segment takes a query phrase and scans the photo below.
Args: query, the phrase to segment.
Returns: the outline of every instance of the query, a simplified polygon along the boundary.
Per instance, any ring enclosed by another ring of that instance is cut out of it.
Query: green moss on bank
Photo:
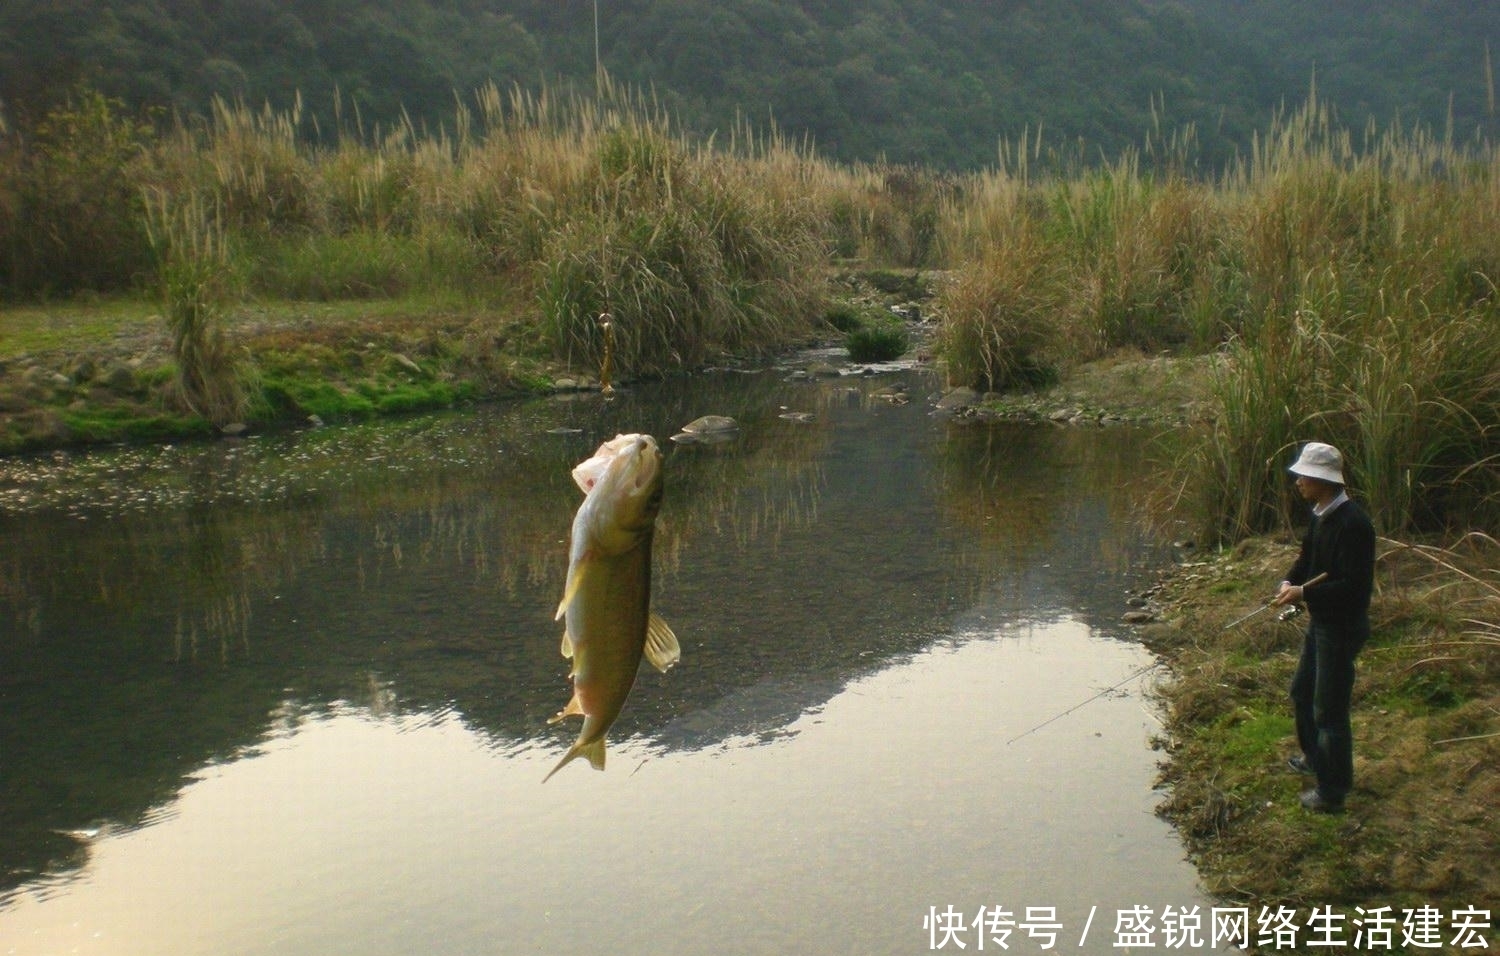
[[[483,311],[449,310],[434,302],[369,302],[357,311],[344,304],[281,303],[237,311],[226,330],[240,356],[249,408],[238,425],[255,431],[297,426],[313,418],[329,422],[439,409],[466,402],[545,392],[557,376],[535,341],[516,331],[514,324]],[[175,373],[161,318],[143,316],[148,304],[120,298],[0,311],[0,455],[87,444],[179,440],[213,436],[218,431],[201,416],[183,413],[174,393]]]

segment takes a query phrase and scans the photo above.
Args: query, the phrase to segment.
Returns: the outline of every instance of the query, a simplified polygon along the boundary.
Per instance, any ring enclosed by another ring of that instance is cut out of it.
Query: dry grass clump
[[[226,314],[243,301],[407,300],[430,311],[506,312],[504,322],[522,321],[540,330],[540,343],[554,357],[589,369],[601,358],[596,318],[605,311],[615,316],[616,365],[625,376],[701,363],[718,352],[773,348],[805,337],[823,312],[832,196],[853,191],[852,179],[777,136],[738,131],[727,146],[691,141],[653,101],[601,79],[596,97],[485,88],[457,107],[451,128],[418,131],[409,123],[367,130],[356,116],[324,129],[295,102],[285,111],[217,100],[210,114],[156,127],[121,119],[122,105],[88,94],[33,129],[0,128],[0,211],[0,261],[7,295],[58,294],[139,284],[168,285],[188,379],[231,372],[212,363],[208,292]],[[178,212],[196,204],[210,212],[191,243]],[[183,388],[188,403],[205,410],[212,383],[204,379]],[[906,206],[930,205],[923,180],[915,179]],[[863,236],[873,227],[870,217],[858,216]]]
[[[987,256],[982,267],[962,272],[942,290],[945,319],[938,332],[936,346],[945,358],[945,368],[950,385],[970,385],[989,392],[1041,384],[1056,379],[1064,333],[1055,282],[1049,277],[1056,267],[1038,252],[1036,236]]]
[[[175,363],[175,393],[182,408],[220,427],[240,419],[248,406],[241,369],[224,335],[223,308],[228,296],[228,263],[222,224],[217,211],[196,195],[178,201],[159,193],[147,199],[151,243],[158,256],[158,277]]]
[[[1457,144],[1414,129],[1347,131],[1315,98],[1290,115],[1279,116],[1246,157],[1215,183],[1187,177],[1178,162],[1146,170],[1134,156],[1066,177],[1037,177],[1026,148],[1007,151],[1001,169],[965,180],[945,214],[939,234],[956,275],[943,296],[945,325],[938,343],[953,383],[998,388],[1030,384],[1013,370],[1046,361],[1066,368],[1121,348],[1219,350],[1225,353],[1213,389],[1212,429],[1177,465],[1180,485],[1191,489],[1210,541],[1231,542],[1278,528],[1290,503],[1280,471],[1303,440],[1328,440],[1345,451],[1352,477],[1385,533],[1402,535],[1470,528],[1500,531],[1500,292],[1500,153],[1490,143]]]

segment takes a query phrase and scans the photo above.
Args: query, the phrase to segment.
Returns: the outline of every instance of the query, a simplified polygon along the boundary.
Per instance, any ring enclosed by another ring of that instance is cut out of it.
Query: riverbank
[[[408,298],[254,304],[225,310],[222,329],[252,402],[244,420],[220,427],[182,410],[173,393],[175,369],[171,340],[159,304],[137,297],[97,298],[0,309],[0,455],[106,443],[163,441],[296,427],[557,392],[598,389],[602,370],[556,359],[531,305],[521,302],[478,304],[414,296]],[[840,343],[874,316],[906,327],[924,358],[933,278],[931,273],[849,269],[829,275],[827,315],[812,327],[802,345]],[[715,364],[736,364],[748,355],[712,355]],[[628,382],[629,371],[615,364],[612,385]]]
[[[238,309],[225,318],[224,333],[255,398],[245,419],[218,430],[202,417],[186,413],[173,398],[174,364],[166,324],[151,302],[125,299],[15,308],[0,312],[0,454],[106,442],[170,440],[285,427],[386,413],[446,407],[462,401],[494,399],[552,389],[565,377],[522,326],[489,310],[415,300],[330,303],[289,303]]]
[[[1168,572],[1150,598],[1158,620],[1143,629],[1143,639],[1169,664],[1170,674],[1156,689],[1165,711],[1162,780],[1168,795],[1158,811],[1178,827],[1210,893],[1257,911],[1289,906],[1305,921],[1314,907],[1330,906],[1354,919],[1358,908],[1391,907],[1398,926],[1403,910],[1436,907],[1447,944],[1456,914],[1470,906],[1489,911],[1500,896],[1500,776],[1500,556],[1500,544],[1473,535],[1449,551],[1380,539],[1372,640],[1360,656],[1353,708],[1357,781],[1343,815],[1307,813],[1297,801],[1307,779],[1292,773],[1285,762],[1297,749],[1286,691],[1297,663],[1305,618],[1281,621],[1268,612],[1231,628],[1229,623],[1263,603],[1294,560],[1297,544],[1288,538],[1251,538],[1228,552],[1186,562]]]
[[[601,369],[556,359],[530,306],[524,303],[495,303],[485,306],[423,298],[257,304],[226,310],[222,330],[251,401],[244,419],[219,426],[183,410],[174,393],[175,366],[167,324],[155,302],[122,296],[0,309],[0,455],[106,443],[166,441],[297,427],[542,394],[599,388]],[[914,341],[923,339],[927,327],[922,306],[932,295],[930,275],[876,271],[844,271],[830,277],[829,320],[814,324],[803,345],[840,343],[872,315],[907,326]],[[746,355],[712,355],[715,364],[735,364]],[[612,384],[623,384],[631,371],[616,364]]]

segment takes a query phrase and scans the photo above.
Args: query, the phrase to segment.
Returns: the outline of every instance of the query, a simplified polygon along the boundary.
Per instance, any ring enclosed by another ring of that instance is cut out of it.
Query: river
[[[919,368],[803,380],[780,368],[708,373],[625,389],[612,400],[584,394],[230,441],[0,459],[0,954],[197,954],[900,954],[946,950],[1122,952],[1149,927],[1156,948],[1200,918],[1207,938],[1210,906],[1174,832],[1156,816],[1152,658],[1120,622],[1126,596],[1149,583],[1162,558],[1136,507],[1155,480],[1141,430],[963,424],[932,415],[933,378]],[[542,785],[578,727],[546,723],[570,695],[554,612],[563,585],[569,521],[581,498],[567,472],[602,440],[630,430],[654,433],[666,448],[666,495],[656,538],[655,609],[677,630],[684,657],[666,676],[644,669],[611,739],[604,773],[577,762]],[[732,441],[689,445],[667,441],[682,424],[710,412],[741,422]]]

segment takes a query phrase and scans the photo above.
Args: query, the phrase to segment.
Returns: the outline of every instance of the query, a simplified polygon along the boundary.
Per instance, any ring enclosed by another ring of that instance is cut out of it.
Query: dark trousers
[[[1326,800],[1341,801],[1353,786],[1353,748],[1350,708],[1355,675],[1354,660],[1370,634],[1367,621],[1348,628],[1333,628],[1315,620],[1308,626],[1300,661],[1290,689],[1299,744],[1317,778],[1319,792]]]

